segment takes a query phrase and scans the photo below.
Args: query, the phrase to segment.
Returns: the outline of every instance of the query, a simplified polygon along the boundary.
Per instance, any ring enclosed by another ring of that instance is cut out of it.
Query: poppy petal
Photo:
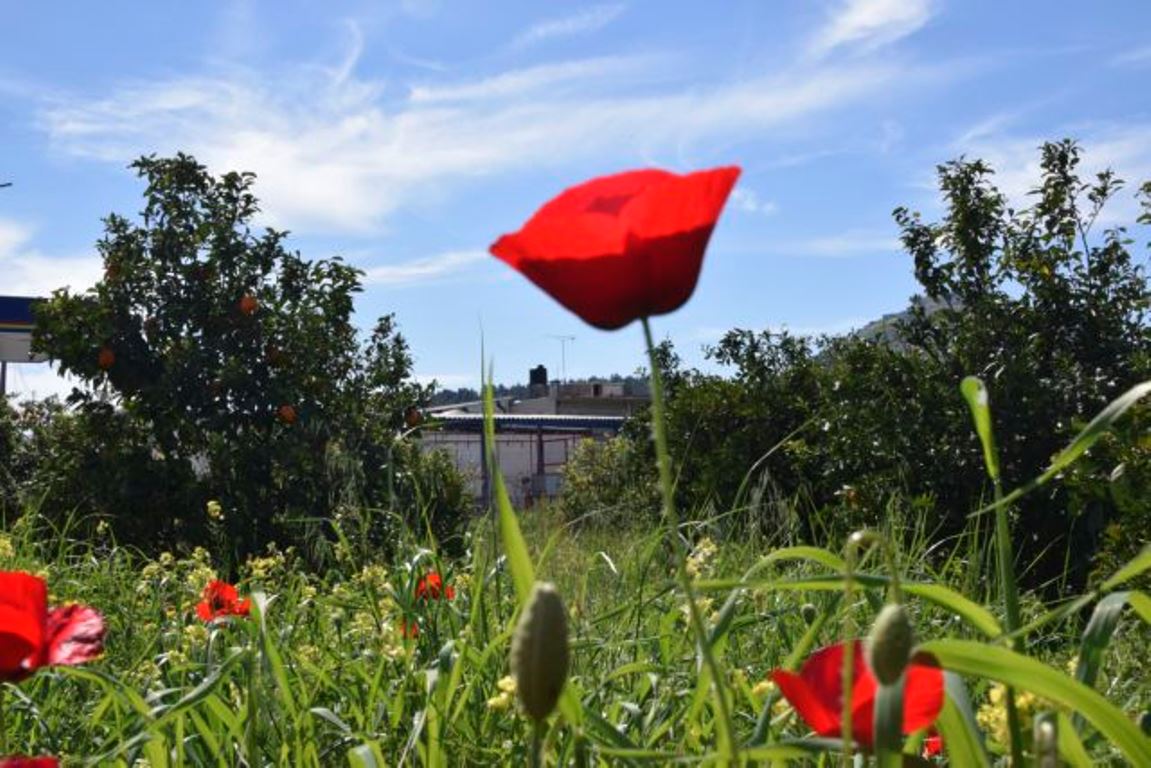
[[[47,593],[45,582],[40,578],[24,572],[0,572],[0,651],[0,680],[15,682],[27,676],[35,666],[36,658],[44,643]]]
[[[75,665],[89,661],[99,656],[103,651],[105,627],[101,614],[88,606],[72,604],[53,609],[48,615],[47,624],[47,634],[46,663],[52,665]]]
[[[833,707],[829,707],[821,691],[801,676],[778,668],[772,674],[772,679],[779,688],[783,695],[802,718],[820,736],[835,736],[840,734],[841,714]]]
[[[656,170],[633,171],[595,179],[567,190],[546,204],[516,233],[502,236],[491,247],[491,251],[588,323],[607,330],[621,327],[638,318],[673,311],[691,297],[712,230],[739,174],[739,168],[729,167],[683,175]]]
[[[904,710],[903,733],[908,734],[926,728],[934,723],[943,707],[944,699],[944,680],[942,670],[928,665],[914,663],[908,666],[904,691]]]
[[[10,757],[0,758],[0,768],[58,768],[59,764],[59,760],[54,757],[31,757],[14,756]]]

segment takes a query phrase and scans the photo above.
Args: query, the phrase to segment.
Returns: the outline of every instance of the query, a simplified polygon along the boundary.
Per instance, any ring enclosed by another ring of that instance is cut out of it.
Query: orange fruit
[[[283,423],[289,425],[294,424],[297,420],[297,414],[295,408],[289,404],[284,404],[279,407],[277,411],[277,418]]]
[[[106,345],[101,347],[98,353],[97,361],[99,368],[106,371],[113,367],[116,357],[114,351]]]

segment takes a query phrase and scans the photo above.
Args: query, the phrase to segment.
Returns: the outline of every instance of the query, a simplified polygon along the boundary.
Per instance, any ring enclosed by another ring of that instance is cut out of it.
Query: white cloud
[[[594,86],[601,89],[605,77],[633,76],[650,70],[660,59],[653,56],[610,56],[546,64],[507,72],[477,81],[440,86],[424,85],[412,87],[410,94],[410,101],[415,105],[471,101],[479,102],[525,96],[546,90],[552,96],[559,87]]]
[[[535,24],[519,35],[513,43],[513,47],[520,48],[540,43],[546,40],[595,32],[607,26],[626,10],[626,6],[622,4],[609,4],[593,6],[569,16],[549,20]]]
[[[731,198],[733,204],[736,209],[744,212],[771,215],[778,211],[778,207],[775,202],[768,200],[761,200],[755,191],[741,186],[733,190]]]
[[[1126,51],[1113,57],[1110,63],[1115,66],[1140,66],[1151,65],[1151,46],[1147,46]]]
[[[895,252],[901,250],[901,243],[896,235],[868,230],[848,230],[840,233],[781,243],[771,247],[771,251],[791,255],[830,257],[842,257],[858,255]]]
[[[101,263],[97,256],[48,256],[30,245],[34,231],[32,227],[20,222],[0,218],[0,273],[3,277],[2,289],[5,294],[36,296],[47,296],[55,289],[68,287],[74,292],[88,289],[100,279]]]
[[[366,268],[363,282],[367,284],[386,285],[405,285],[430,281],[446,277],[487,258],[487,252],[476,250],[449,252],[431,257],[409,261],[401,264],[383,265]]]
[[[1009,134],[997,130],[999,124],[991,123],[985,130],[968,130],[950,147],[954,153],[984,160],[995,170],[993,181],[1017,210],[1031,206],[1033,200],[1027,195],[1041,180],[1040,147],[1045,140],[1055,140],[1065,136],[1078,138],[1081,148],[1079,172],[1082,180],[1091,181],[1096,173],[1109,168],[1128,184],[1110,203],[1095,225],[1132,224],[1137,216],[1137,204],[1133,195],[1139,184],[1151,179],[1151,123],[1066,125],[1044,136]]]
[[[618,71],[620,81],[632,84],[649,77],[632,59],[594,59],[506,73],[487,79],[398,95],[375,82],[356,79],[347,61],[333,71],[310,67],[280,77],[237,70],[220,77],[186,77],[128,84],[99,99],[55,99],[41,108],[39,121],[56,148],[71,154],[122,164],[141,153],[189,151],[214,170],[254,170],[260,177],[257,190],[264,205],[266,223],[295,231],[377,233],[400,207],[443,196],[446,187],[497,174],[571,164],[590,157],[628,163],[639,157],[679,156],[694,145],[763,137],[765,130],[794,127],[815,114],[832,111],[932,72],[911,72],[877,64],[819,67],[717,83],[707,88],[635,87],[597,88],[603,68],[635,66],[632,79]],[[557,76],[572,86],[555,92],[533,86]],[[494,91],[507,98],[483,98]]]
[[[824,56],[841,47],[848,47],[863,51],[871,51],[899,40],[922,28],[931,18],[933,11],[931,0],[845,0],[836,7],[828,21],[809,42],[808,53],[816,57]]]

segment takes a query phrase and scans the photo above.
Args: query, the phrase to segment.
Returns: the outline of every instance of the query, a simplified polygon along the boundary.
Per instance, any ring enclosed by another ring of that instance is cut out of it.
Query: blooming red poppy
[[[425,600],[432,599],[437,600],[445,597],[449,600],[453,600],[455,596],[455,591],[453,586],[449,585],[444,586],[442,582],[442,578],[438,572],[431,571],[418,581],[415,592],[416,598],[420,600]]]
[[[589,324],[607,330],[619,328],[638,318],[671,312],[686,302],[694,290],[706,246],[726,201],[740,173],[739,167],[724,167],[682,175],[654,169],[632,171],[598,178],[569,189],[541,207],[518,232],[502,236],[489,248],[493,254],[517,270]]]
[[[416,638],[419,633],[419,627],[417,622],[411,621],[401,620],[400,625],[401,634],[406,638]]]
[[[808,658],[798,675],[781,669],[773,670],[772,678],[783,694],[809,726],[819,735],[829,737],[840,736],[842,729],[842,668],[845,645],[841,643],[821,649]],[[903,733],[908,734],[933,724],[943,705],[943,673],[937,668],[912,662],[905,674]],[[856,639],[854,643],[854,663],[852,701],[852,733],[854,738],[866,747],[873,745],[873,713],[878,684],[866,661],[862,643]]]
[[[0,572],[0,681],[19,682],[42,666],[79,664],[97,657],[103,650],[104,623],[101,615],[92,608],[75,604],[47,609],[47,588],[43,579],[24,572]]]
[[[923,747],[923,758],[930,758],[942,755],[944,748],[942,737],[937,733],[933,732],[924,740]]]
[[[240,600],[236,587],[223,581],[215,580],[207,585],[203,592],[201,601],[196,606],[197,615],[204,621],[209,621],[228,616],[249,616],[251,599]]]
[[[59,760],[54,757],[33,757],[14,756],[10,757],[0,758],[0,768],[58,768],[59,764]]]

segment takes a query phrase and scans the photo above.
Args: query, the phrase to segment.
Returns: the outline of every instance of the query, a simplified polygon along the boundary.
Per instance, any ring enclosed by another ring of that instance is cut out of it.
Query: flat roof
[[[627,419],[623,416],[607,416],[560,414],[495,414],[493,418],[497,431],[536,431],[540,429],[556,431],[587,431],[592,430],[611,431],[618,430]],[[482,431],[484,418],[483,414],[462,413],[440,413],[432,415],[431,423],[463,431]]]

